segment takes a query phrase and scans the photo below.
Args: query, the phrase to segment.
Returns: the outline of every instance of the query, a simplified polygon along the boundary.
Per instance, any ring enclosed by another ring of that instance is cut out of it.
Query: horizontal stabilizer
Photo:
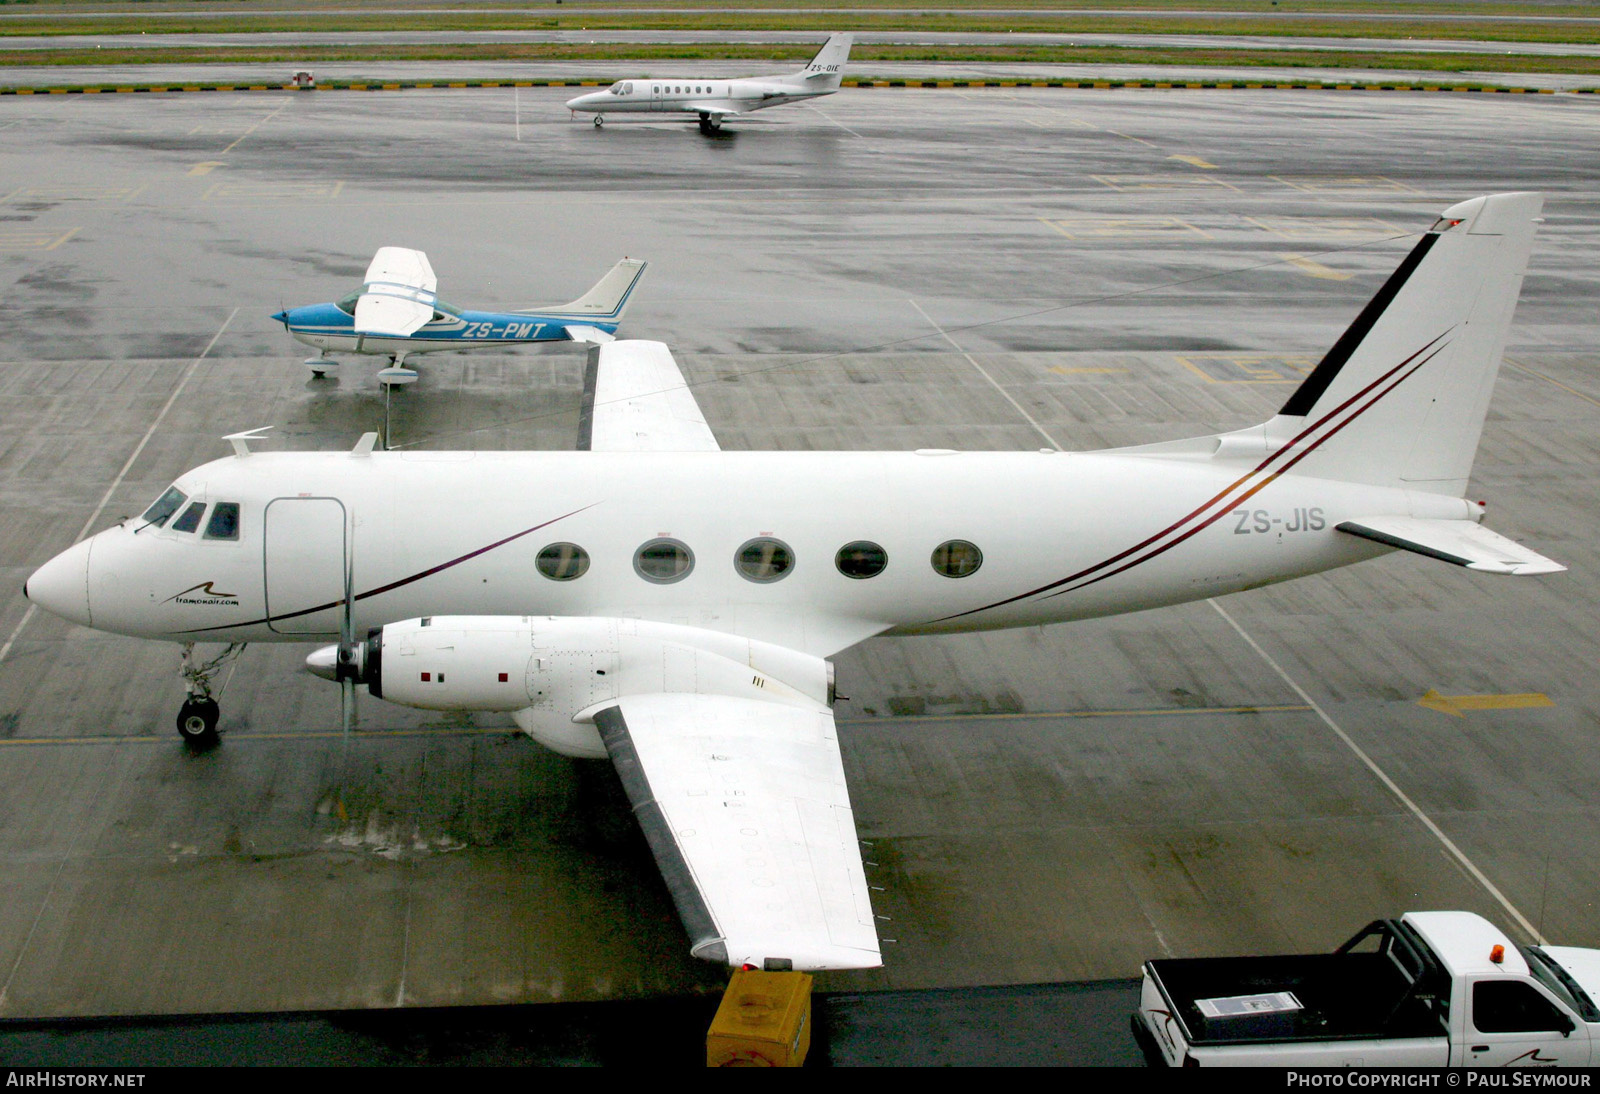
[[[872,968],[882,964],[832,712],[716,695],[659,693],[623,697],[617,705],[598,712],[594,719],[681,916],[695,956],[732,965],[801,970]]]
[[[593,326],[573,324],[564,327],[567,338],[575,342],[598,344],[615,341],[615,336]]]
[[[1392,517],[1375,517],[1343,522],[1337,525],[1337,530],[1389,546],[1484,572],[1517,575],[1527,575],[1563,572],[1565,567],[1497,533],[1469,520]]]

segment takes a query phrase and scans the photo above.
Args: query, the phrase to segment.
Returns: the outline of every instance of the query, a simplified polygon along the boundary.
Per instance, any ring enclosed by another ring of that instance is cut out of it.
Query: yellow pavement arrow
[[[1446,696],[1431,688],[1418,702],[1422,707],[1457,717],[1463,717],[1465,712],[1470,711],[1548,707],[1555,706],[1554,702],[1543,693],[1485,694]]]
[[[1186,163],[1198,168],[1207,169],[1217,169],[1216,165],[1206,161],[1198,156],[1184,155],[1172,155],[1167,158]]]
[[[1279,256],[1308,275],[1316,278],[1341,281],[1349,279],[1351,275],[1334,270],[1306,256],[1290,253],[1281,253]]]
[[[223,161],[209,161],[196,164],[186,173],[191,176],[199,176],[208,174],[215,168],[226,165]]]

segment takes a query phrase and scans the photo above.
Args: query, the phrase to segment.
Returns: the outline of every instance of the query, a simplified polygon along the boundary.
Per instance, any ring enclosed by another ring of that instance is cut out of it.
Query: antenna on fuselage
[[[223,436],[222,440],[230,442],[237,457],[244,458],[251,454],[248,445],[249,440],[261,439],[261,435],[274,427],[268,425],[247,431]]]

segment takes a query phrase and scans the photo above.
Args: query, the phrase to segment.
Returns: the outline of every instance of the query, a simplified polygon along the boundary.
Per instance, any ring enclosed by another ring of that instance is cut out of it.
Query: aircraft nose
[[[35,571],[25,582],[25,596],[29,601],[58,616],[83,625],[92,626],[89,593],[89,564],[92,540],[85,540],[59,554]]]
[[[289,312],[285,309],[273,314],[271,318],[287,326],[289,321]]]
[[[566,102],[566,106],[570,109],[576,109],[588,105],[593,98],[593,94],[584,94],[571,99]]]

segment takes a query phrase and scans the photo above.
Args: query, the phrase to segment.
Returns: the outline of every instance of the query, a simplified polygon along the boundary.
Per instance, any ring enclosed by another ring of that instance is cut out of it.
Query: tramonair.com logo
[[[218,591],[213,588],[214,582],[206,581],[179,592],[162,603],[175,603],[187,605],[216,606],[238,606],[239,602],[236,594]]]

